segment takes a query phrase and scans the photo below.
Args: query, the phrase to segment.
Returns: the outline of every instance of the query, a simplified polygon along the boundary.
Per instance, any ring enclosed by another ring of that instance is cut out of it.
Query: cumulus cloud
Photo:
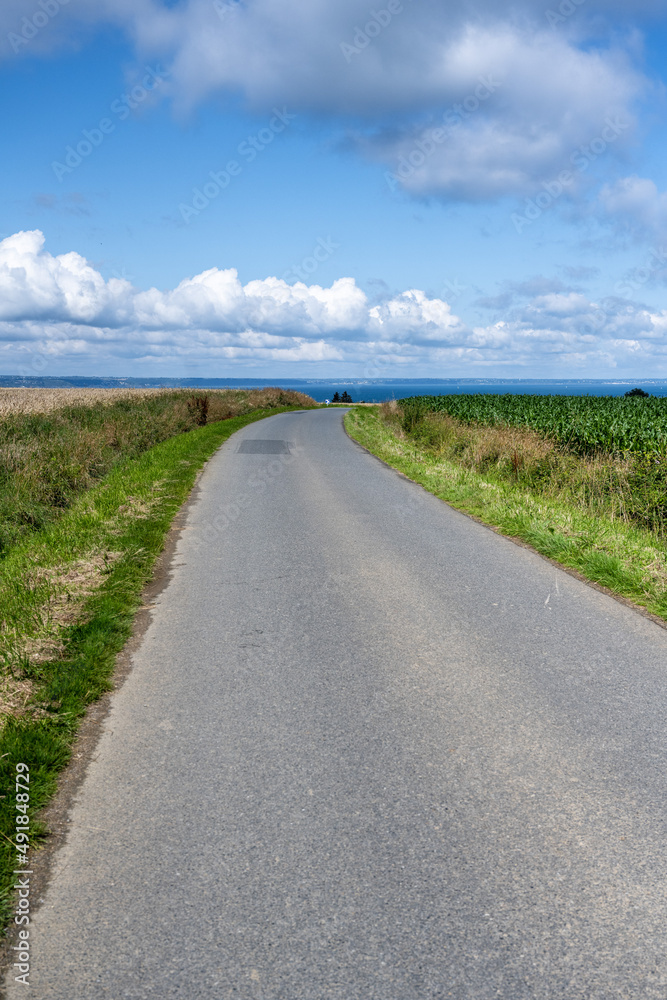
[[[527,364],[540,358],[544,368],[557,367],[564,374],[578,370],[598,378],[601,370],[618,370],[621,375],[625,367],[631,367],[634,373],[664,373],[667,365],[667,310],[654,309],[632,297],[646,287],[646,276],[643,282],[618,282],[618,293],[599,300],[591,298],[555,279],[537,277],[511,286],[511,290],[494,298],[478,300],[478,304],[502,313],[503,318],[494,324],[507,332],[505,357],[520,357]]]
[[[428,299],[422,290],[410,290],[369,309],[369,331],[384,338],[410,340],[415,343],[424,344],[435,342],[461,343],[467,331],[459,318],[451,313],[450,305],[439,299]]]
[[[125,279],[113,278],[107,281],[76,251],[54,256],[44,249],[44,235],[37,230],[18,233],[0,242],[0,320],[10,324],[61,324],[107,330],[106,338],[113,338],[113,330],[142,331],[147,343],[154,334],[167,342],[172,334],[180,336],[193,332],[207,344],[256,349],[298,349],[301,357],[309,340],[321,344],[328,336],[340,341],[369,337],[380,330],[388,335],[400,331],[404,340],[447,342],[466,328],[445,303],[414,289],[371,308],[365,294],[349,276],[336,280],[329,288],[297,282],[294,286],[274,276],[241,284],[236,269],[211,269],[180,282],[176,288],[164,291],[153,288],[142,292]]]
[[[466,77],[458,73],[459,95],[453,98],[454,86],[447,87],[446,94],[452,103],[418,124],[354,137],[357,147],[368,157],[391,167],[386,178],[391,188],[400,187],[418,196],[438,196],[473,201],[536,193],[566,170],[573,174],[568,193],[576,193],[586,186],[590,165],[604,153],[621,152],[633,138],[635,123],[633,104],[644,86],[640,77],[618,53],[583,50],[572,47],[564,36],[545,32],[527,37],[510,28],[491,30],[477,26],[469,28],[442,57],[451,65],[465,52]]]
[[[623,125],[608,148],[613,152],[628,144],[634,131],[634,102],[646,87],[646,79],[605,37],[605,15],[619,11],[612,0],[589,0],[555,30],[549,27],[543,0],[526,0],[509,8],[498,0],[477,0],[474,11],[465,1],[404,0],[390,12],[383,3],[373,6],[366,0],[188,0],[173,5],[151,0],[70,0],[40,29],[25,28],[25,0],[7,0],[0,13],[0,39],[13,37],[18,56],[55,45],[99,24],[112,23],[124,28],[135,44],[138,59],[161,59],[169,69],[169,84],[162,89],[182,112],[213,95],[242,95],[249,109],[264,114],[277,104],[294,112],[326,117],[338,127],[357,125],[348,143],[395,174],[397,186],[412,194],[477,201],[532,193],[567,167],[578,148],[597,139],[609,117]],[[634,6],[636,13],[659,11],[658,0],[647,0]],[[434,144],[430,136],[444,127],[445,138]],[[435,146],[417,166],[424,143]],[[586,180],[582,170],[573,191]],[[393,131],[381,126],[391,120]]]
[[[198,363],[202,374],[224,367],[278,363],[344,366],[345,372],[374,376],[415,369],[441,374],[508,369],[567,373],[630,363],[649,363],[653,371],[667,365],[667,311],[653,310],[622,295],[598,303],[556,279],[536,278],[513,286],[508,298],[493,303],[503,311],[494,323],[472,327],[454,314],[447,302],[414,288],[371,302],[351,277],[342,277],[329,286],[289,284],[274,276],[241,284],[235,269],[210,269],[182,281],[173,290],[139,289],[123,278],[106,279],[76,251],[55,256],[46,251],[42,232],[20,232],[0,242],[0,367],[9,372],[18,366],[31,374],[85,360],[88,370],[138,370],[147,364],[171,374]]]
[[[642,343],[652,351],[660,344],[667,350],[667,340],[665,336],[665,311],[651,309],[644,304],[624,295],[613,295],[597,301],[576,290],[563,287],[557,291],[544,291],[530,296],[506,309],[504,325],[513,330],[516,338],[541,337],[547,342],[566,344],[578,343],[580,347],[605,345],[605,349],[630,338]],[[540,287],[536,278],[531,284]]]
[[[54,257],[43,251],[44,237],[40,231],[18,232],[0,242],[0,320],[44,319],[50,321],[68,320],[85,324],[111,322],[115,325],[123,312],[130,288],[129,282],[113,278],[108,282],[78,254],[73,252]]]

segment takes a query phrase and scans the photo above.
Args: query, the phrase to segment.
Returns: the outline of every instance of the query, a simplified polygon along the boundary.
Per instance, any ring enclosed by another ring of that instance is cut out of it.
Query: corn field
[[[667,398],[640,398],[512,394],[461,394],[453,395],[408,397],[399,401],[403,416],[403,428],[411,432],[427,413],[445,413],[455,419],[468,424],[530,428],[544,434],[573,451],[582,454],[601,452],[612,454],[632,452],[647,455],[667,455]]]

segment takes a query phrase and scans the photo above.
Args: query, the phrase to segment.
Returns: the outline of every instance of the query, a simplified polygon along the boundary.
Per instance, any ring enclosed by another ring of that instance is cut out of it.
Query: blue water
[[[7,376],[0,376],[0,387],[189,387],[198,389],[227,387],[240,388],[275,386],[304,392],[319,402],[332,398],[335,391],[347,391],[355,402],[379,402],[416,395],[436,395],[454,393],[513,393],[612,396],[620,396],[637,385],[654,396],[667,397],[667,380],[633,379],[600,380],[438,379],[272,379],[210,379],[112,378],[75,376],[58,378]]]
[[[374,381],[356,380],[300,384],[280,382],[283,387],[296,389],[307,393],[320,402],[327,398],[331,399],[335,391],[347,391],[355,402],[382,402],[393,398],[398,399],[410,396],[473,393],[520,393],[546,395],[553,394],[571,395],[620,396],[636,386],[642,388],[652,396],[667,396],[667,380],[630,380],[626,382],[594,380],[462,380],[382,380]]]

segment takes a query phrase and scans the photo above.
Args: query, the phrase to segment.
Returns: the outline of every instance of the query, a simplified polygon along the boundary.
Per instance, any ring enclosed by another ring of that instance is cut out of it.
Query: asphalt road
[[[72,813],[71,830],[31,933],[32,989],[14,985],[8,997],[62,1000],[219,1000],[465,1000],[601,1000],[665,998],[667,987],[666,781],[667,631],[453,510],[368,455],[344,435],[341,410],[283,414],[250,426],[229,440],[208,466],[179,543],[172,581],[159,599],[130,676],[116,696],[104,734]]]

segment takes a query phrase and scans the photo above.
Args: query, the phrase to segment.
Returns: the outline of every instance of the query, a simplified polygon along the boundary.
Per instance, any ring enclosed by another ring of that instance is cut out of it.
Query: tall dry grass
[[[0,387],[0,418],[9,414],[28,413],[44,413],[70,406],[88,406],[107,405],[126,398],[140,399],[172,392],[174,390],[154,388],[80,388],[58,387],[53,388],[31,387],[16,387],[12,388]]]
[[[233,408],[243,405],[250,399],[253,407],[272,406],[277,405],[275,401],[281,394],[295,400],[294,405],[313,405],[314,401],[304,394],[274,387],[262,389],[219,389],[211,390],[156,388],[83,388],[58,387],[54,388],[31,387],[5,388],[0,386],[0,417],[25,413],[47,413],[54,410],[77,406],[94,407],[111,405],[122,400],[138,401],[163,396],[171,397],[180,396],[186,399],[198,394],[219,400],[221,405],[229,405]]]
[[[465,424],[443,413],[429,413],[408,433],[403,428],[403,415],[399,403],[392,401],[379,407],[383,419],[398,436],[413,440],[435,457],[441,457],[497,481],[512,482],[537,494],[571,503],[595,516],[602,515],[642,525],[663,538],[667,537],[667,469],[657,456],[612,455],[601,452],[584,456],[574,453],[547,436],[527,428]]]
[[[316,406],[311,398],[301,393],[274,388],[257,390],[216,390],[196,393],[191,390],[128,390],[12,389],[3,398],[4,411],[0,417],[0,558],[21,539],[50,522],[83,491],[91,487],[121,461],[135,457],[158,443],[202,425],[242,415],[256,409],[273,409],[284,406]]]

